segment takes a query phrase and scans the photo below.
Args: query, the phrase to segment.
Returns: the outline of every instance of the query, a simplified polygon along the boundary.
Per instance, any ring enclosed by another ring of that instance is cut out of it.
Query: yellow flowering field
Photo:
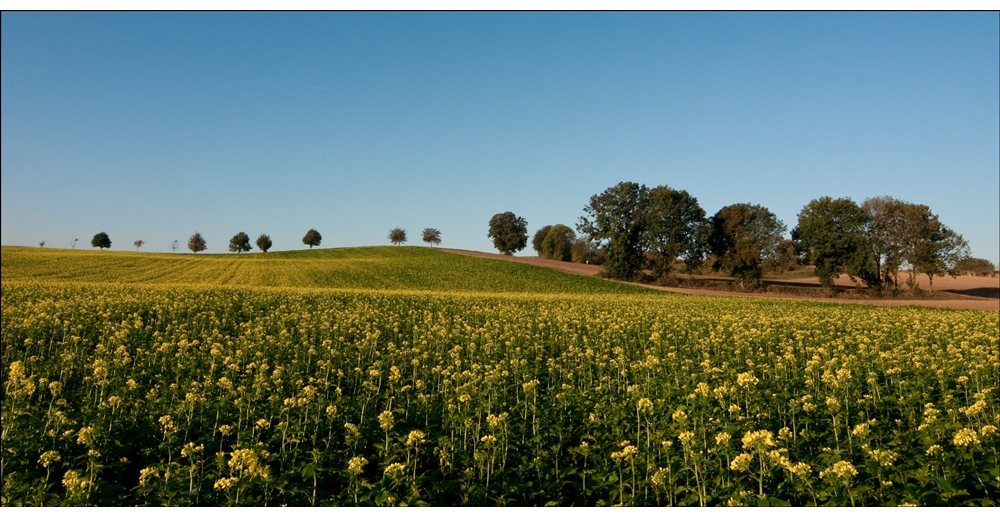
[[[2,501],[3,505],[994,505],[1000,496],[998,384],[1000,380],[1000,319],[996,312],[877,307],[766,299],[687,296],[663,293],[511,263],[475,259],[429,250],[379,248],[229,257],[2,249]]]

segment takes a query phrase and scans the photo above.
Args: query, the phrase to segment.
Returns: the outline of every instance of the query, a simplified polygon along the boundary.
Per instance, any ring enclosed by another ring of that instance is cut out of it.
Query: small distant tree
[[[552,224],[544,226],[535,233],[532,239],[532,247],[535,252],[541,257],[546,257],[542,249],[542,243],[549,232],[552,228]]]
[[[561,261],[571,261],[571,249],[576,239],[576,235],[574,231],[565,225],[557,224],[552,227],[544,239],[541,245],[542,251],[541,256]]]
[[[174,240],[171,244],[170,246],[173,254],[174,253],[175,253],[179,246],[179,244],[178,240]]]
[[[207,250],[207,244],[205,239],[201,236],[200,232],[197,232],[189,238],[188,247],[192,252],[196,253]]]
[[[45,240],[41,241],[40,240],[39,247],[44,248],[45,244]]]
[[[712,252],[718,259],[713,268],[725,270],[744,287],[758,287],[762,284],[764,263],[775,256],[786,227],[776,216],[763,206],[742,203],[724,207],[711,218],[711,232],[708,242]]]
[[[321,242],[322,237],[320,233],[314,229],[310,229],[305,235],[302,240],[303,244],[307,244],[311,250],[313,246],[319,246]]]
[[[75,237],[71,243],[71,248],[74,249],[79,239]]]
[[[488,237],[492,239],[495,247],[503,254],[510,255],[524,249],[527,244],[527,223],[525,219],[517,216],[511,212],[498,213],[494,215],[489,222],[489,226]]]
[[[765,264],[765,270],[771,272],[778,274],[790,271],[794,271],[801,263],[800,258],[800,252],[793,239],[784,239],[778,246],[775,258]]]
[[[601,265],[604,263],[603,250],[598,246],[583,236],[575,241],[571,247],[571,260],[576,263],[596,265]]]
[[[144,241],[140,239],[135,241],[134,241],[133,245],[136,249],[138,251],[144,243]]]
[[[388,236],[390,242],[394,245],[399,245],[406,242],[406,235],[405,230],[397,227],[390,230]]]
[[[422,240],[432,246],[436,245],[440,245],[441,241],[441,233],[439,230],[432,228],[424,228],[422,234]]]
[[[980,258],[968,257],[957,262],[955,268],[955,272],[959,274],[971,274],[979,276],[988,276],[995,275],[997,271],[996,266],[988,260]]]
[[[93,247],[97,247],[103,250],[105,248],[110,248],[112,243],[107,233],[101,232],[93,236],[91,243]]]
[[[250,244],[249,237],[245,232],[240,232],[231,238],[229,245],[229,251],[238,253],[239,254],[243,252],[249,252],[252,248]]]
[[[270,237],[266,234],[261,234],[256,241],[256,245],[261,251],[266,253],[272,246],[272,241]]]

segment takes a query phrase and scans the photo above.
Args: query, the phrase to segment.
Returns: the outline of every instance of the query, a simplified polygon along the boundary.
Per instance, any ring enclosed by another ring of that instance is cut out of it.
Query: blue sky
[[[200,230],[212,252],[225,252],[231,235],[270,233],[276,250],[304,248],[300,239],[310,227],[323,233],[323,247],[384,245],[391,227],[404,227],[415,245],[424,226],[442,230],[442,246],[492,251],[486,225],[493,213],[512,211],[528,220],[530,234],[545,224],[575,224],[591,196],[623,180],[688,190],[710,215],[729,203],[748,202],[766,205],[792,229],[803,205],[822,195],[863,199],[884,194],[926,205],[971,243],[973,254],[997,263],[1000,253],[1000,14],[990,13],[32,13],[2,13],[0,148],[3,245],[68,247],[74,237],[86,248],[95,232],[107,231],[118,250],[141,238],[144,251],[169,251],[169,244]]]

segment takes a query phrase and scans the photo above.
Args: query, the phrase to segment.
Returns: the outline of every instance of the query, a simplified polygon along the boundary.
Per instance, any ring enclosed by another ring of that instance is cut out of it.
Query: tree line
[[[254,250],[247,233],[241,231],[231,238],[229,244],[228,251],[238,254]],[[206,240],[198,231],[189,237],[187,248],[194,253],[205,251],[209,248]],[[441,244],[441,232],[434,228],[425,228],[422,233],[422,240],[432,246]],[[303,244],[307,245],[310,249],[321,244],[322,236],[316,229],[309,229],[302,239]],[[94,235],[91,245],[100,249],[111,248],[111,239],[105,231]],[[405,230],[397,227],[390,230],[388,238],[392,244],[397,245],[404,243],[407,239]],[[272,247],[273,243],[269,235],[261,233],[255,242],[257,247],[261,252],[266,252]],[[145,242],[141,239],[132,244],[138,250]],[[179,246],[176,240],[171,245],[171,249],[175,252]],[[44,240],[39,245],[44,248]],[[72,246],[75,248],[75,238]]]
[[[744,289],[761,287],[765,271],[811,265],[823,286],[829,288],[841,273],[867,288],[890,290],[899,289],[898,271],[904,266],[911,268],[908,283],[913,287],[917,274],[926,274],[932,286],[934,276],[955,275],[964,270],[985,270],[985,260],[972,258],[965,238],[943,224],[927,205],[910,203],[887,196],[869,198],[859,205],[849,198],[820,197],[803,206],[789,240],[784,237],[788,227],[763,205],[742,203],[725,206],[709,218],[692,194],[665,186],[649,187],[632,182],[622,182],[591,197],[576,227],[581,236],[563,224],[544,226],[532,238],[532,247],[540,256],[558,260],[604,264],[608,276],[615,279],[664,281],[681,263],[688,272],[706,269],[731,275]],[[509,212],[494,215],[489,224],[489,236],[500,253],[513,254],[527,247],[527,221]]]

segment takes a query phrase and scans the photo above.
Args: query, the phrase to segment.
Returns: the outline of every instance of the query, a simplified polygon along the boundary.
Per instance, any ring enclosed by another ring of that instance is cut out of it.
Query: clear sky
[[[590,197],[623,180],[688,190],[710,215],[729,203],[748,202],[767,206],[792,229],[803,205],[822,195],[862,200],[883,194],[930,206],[943,222],[967,238],[975,256],[1000,260],[1000,14],[982,13],[2,13],[0,148],[3,245],[68,247],[74,237],[86,248],[95,232],[108,232],[117,250],[143,238],[143,251],[166,251],[198,230],[208,239],[208,252],[225,252],[234,233],[271,234],[275,250],[302,249],[301,238],[310,227],[323,233],[322,247],[384,245],[393,226],[404,227],[415,246],[424,227],[439,228],[445,247],[491,251],[486,225],[493,214],[510,210],[528,220],[530,234],[547,223],[575,225]]]

